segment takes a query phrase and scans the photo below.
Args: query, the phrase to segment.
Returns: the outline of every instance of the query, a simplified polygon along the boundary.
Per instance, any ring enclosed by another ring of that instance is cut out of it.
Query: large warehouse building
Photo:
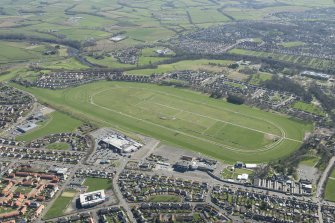
[[[99,143],[100,146],[104,145],[111,149],[115,152],[120,153],[130,153],[139,150],[142,146],[143,145],[127,137],[117,134],[112,134],[102,139]]]
[[[104,190],[97,190],[99,191],[95,191],[87,193],[81,194],[79,200],[80,198],[80,203],[83,208],[91,207],[102,203],[106,200],[106,196]]]

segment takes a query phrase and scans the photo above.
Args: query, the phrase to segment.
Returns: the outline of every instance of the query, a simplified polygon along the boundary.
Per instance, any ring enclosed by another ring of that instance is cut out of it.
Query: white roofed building
[[[104,190],[97,190],[99,191],[88,192],[90,193],[81,194],[79,199],[80,201],[81,206],[84,208],[91,207],[102,203],[106,200],[106,196]]]
[[[112,134],[107,137],[103,138],[99,143],[99,145],[105,145],[109,148],[118,153],[130,153],[139,150],[142,146],[143,145],[127,137],[117,134]]]

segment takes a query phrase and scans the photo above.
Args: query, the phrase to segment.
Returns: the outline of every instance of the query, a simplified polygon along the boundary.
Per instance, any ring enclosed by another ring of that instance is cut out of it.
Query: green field
[[[51,207],[43,218],[44,219],[50,219],[62,216],[67,207],[73,199],[76,193],[74,190],[66,190],[56,199]],[[70,195],[72,196],[69,196]]]
[[[221,174],[224,179],[236,179],[238,175],[244,174],[248,174],[249,175],[253,173],[253,171],[248,169],[243,169],[235,168],[234,170],[230,170],[229,167],[223,170]]]
[[[280,45],[287,48],[295,47],[304,45],[305,43],[300,41],[296,41],[294,42],[285,42],[278,44]]]
[[[33,188],[32,187],[22,186],[18,186],[15,191],[15,193],[19,193],[26,194],[31,192]]]
[[[299,164],[305,165],[308,166],[313,167],[317,164],[320,159],[319,157],[314,156],[312,157],[308,157],[302,160]]]
[[[127,71],[127,73],[132,74],[146,75],[150,75],[155,73],[160,74],[168,72],[170,72],[178,70],[204,70],[214,72],[222,72],[222,67],[220,67],[213,65],[209,65],[212,64],[217,64],[221,66],[226,66],[232,63],[232,61],[226,60],[213,60],[201,59],[199,60],[186,60],[180,61],[175,63],[158,65],[157,68],[149,69],[143,69]]]
[[[49,60],[53,60],[61,58],[56,55],[52,56],[47,56],[43,55],[43,52],[46,51],[46,44],[32,45],[26,42],[18,42],[0,41],[0,49],[1,47],[0,56],[0,64],[15,63],[32,61],[44,58]]]
[[[108,126],[116,128],[122,131],[139,133],[157,138],[164,142],[205,154],[219,159],[233,161],[237,160],[259,162],[273,160],[290,154],[299,147],[306,131],[311,131],[313,125],[300,122],[281,115],[275,114],[244,106],[233,105],[222,100],[211,99],[206,95],[189,90],[146,84],[103,81],[65,90],[51,90],[34,88],[25,89],[37,96],[40,101],[53,104],[56,108],[63,110],[81,118],[90,120],[101,126]]]
[[[16,210],[16,209],[12,207],[8,207],[0,206],[0,214],[8,213]]]
[[[51,61],[53,62],[48,61],[44,63],[40,64],[43,69],[59,69],[76,70],[81,70],[89,68],[88,66],[84,65],[74,58],[70,58],[68,59],[61,60],[55,61]]]
[[[334,169],[331,174],[327,181],[324,195],[325,200],[326,200],[330,201],[335,202],[335,169]]]
[[[48,115],[48,120],[46,121],[40,126],[22,135],[17,137],[17,140],[26,141],[30,141],[50,134],[66,132],[72,132],[82,124],[82,122],[67,115],[63,113],[56,111]]]
[[[112,189],[112,181],[109,179],[99,178],[95,178],[89,177],[85,179],[84,186],[86,186],[88,187],[87,192],[90,192],[100,190],[108,190]]]
[[[70,146],[69,145],[69,144],[61,142],[57,143],[54,143],[50,144],[46,147],[47,149],[56,150],[68,150]]]
[[[181,198],[177,196],[173,195],[153,195],[155,196],[150,196],[148,199],[149,202],[180,202],[181,200]]]
[[[303,102],[299,101],[297,102],[295,102],[292,106],[293,108],[304,111],[314,114],[318,115],[323,116],[325,115],[319,107],[313,104]]]
[[[270,80],[272,76],[271,74],[259,72],[259,73],[252,75],[252,77],[249,82],[249,83],[254,85],[258,85],[262,82],[268,80]]]

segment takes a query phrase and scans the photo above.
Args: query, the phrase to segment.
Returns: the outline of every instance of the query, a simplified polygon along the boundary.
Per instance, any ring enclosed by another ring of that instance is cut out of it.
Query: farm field
[[[37,59],[47,58],[51,60],[58,59],[57,55],[53,56],[47,56],[43,55],[43,52],[47,49],[45,45],[41,44],[42,45],[32,45],[28,43],[24,42],[16,42],[4,41],[0,41],[0,49],[1,47],[0,56],[0,64],[3,64],[19,62],[25,62],[33,60],[39,60]]]
[[[300,122],[281,115],[266,112],[245,106],[232,105],[222,100],[211,99],[206,95],[189,90],[145,84],[103,81],[69,89],[59,90],[51,90],[35,88],[24,89],[34,94],[42,102],[52,103],[57,108],[70,113],[78,117],[87,119],[101,126],[110,126],[125,132],[133,132],[151,136],[164,142],[208,155],[223,160],[235,161],[264,162],[288,155],[298,148],[304,137],[305,132],[311,131],[313,125]]]
[[[177,34],[182,31],[187,31],[199,27],[206,27],[219,24],[226,23],[236,20],[247,20],[272,18],[270,15],[275,12],[286,11],[297,11],[309,9],[315,6],[320,7],[334,6],[333,0],[324,0],[316,2],[311,0],[291,1],[282,1],[284,5],[279,7],[277,1],[251,1],[247,3],[253,7],[245,7],[246,3],[241,2],[221,1],[207,1],[183,0],[176,2],[167,2],[162,0],[148,1],[138,1],[132,0],[128,1],[104,0],[89,0],[82,2],[74,2],[62,0],[58,1],[47,2],[20,0],[14,2],[7,0],[2,1],[3,8],[0,17],[0,34],[22,34],[49,39],[61,39],[80,41],[86,41],[91,39],[100,40],[105,40],[110,38],[113,34],[122,32],[129,37],[129,41],[134,43],[153,42],[158,40],[167,39]],[[16,5],[25,5],[24,9]],[[19,11],[22,13],[18,17]]]
[[[67,115],[63,113],[56,111],[54,112],[53,112],[49,115],[49,119],[40,126],[22,135],[17,137],[17,140],[29,141],[51,134],[65,132],[72,132],[82,124],[82,122]]]

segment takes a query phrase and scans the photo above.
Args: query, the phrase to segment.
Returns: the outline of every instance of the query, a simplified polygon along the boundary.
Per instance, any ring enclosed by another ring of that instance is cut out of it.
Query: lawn
[[[18,193],[27,194],[31,192],[33,188],[32,187],[22,186],[18,186],[15,191],[15,193]]]
[[[244,174],[248,174],[249,175],[253,173],[253,171],[248,169],[243,169],[235,168],[234,170],[230,170],[230,167],[228,167],[223,170],[221,174],[224,179],[236,179],[238,175]]]
[[[298,164],[300,164],[313,167],[317,164],[320,158],[318,157],[309,157],[303,160]]]
[[[90,192],[100,190],[108,190],[112,189],[112,181],[110,179],[98,178],[93,178],[89,177],[85,179],[84,186],[87,186],[88,188],[87,192]]]
[[[76,194],[74,190],[66,190],[57,198],[51,207],[43,218],[44,219],[50,219],[62,216],[67,207],[73,199],[75,195]],[[71,196],[68,195],[72,194],[71,195]]]
[[[181,200],[181,198],[177,196],[173,195],[152,195],[154,196],[150,196],[148,199],[149,202],[180,202]]]
[[[315,105],[310,103],[307,103],[299,101],[297,102],[295,102],[292,106],[293,108],[304,111],[314,114],[322,116],[326,115],[324,113],[320,108]]]
[[[278,44],[286,48],[288,48],[300,46],[304,45],[306,43],[299,41],[294,41],[290,42],[285,42]]]
[[[55,107],[75,115],[81,118],[89,120],[101,126],[113,127],[125,132],[141,133],[161,140],[166,143],[198,152],[223,160],[236,161],[262,162],[276,159],[287,156],[298,148],[304,137],[306,131],[311,131],[312,125],[298,121],[285,116],[263,111],[243,105],[239,106],[228,103],[223,100],[210,99],[207,95],[189,90],[146,84],[103,81],[68,89],[58,90],[51,90],[35,88],[25,88],[36,96],[40,101],[51,104]]]
[[[0,206],[0,214],[8,213],[17,210],[11,207],[6,207]]]
[[[259,72],[260,73],[254,74],[253,73],[252,77],[249,82],[250,84],[257,85],[261,84],[261,82],[268,80],[270,80],[272,76],[271,74]]]
[[[335,178],[332,178],[328,179],[325,190],[325,195],[324,193],[325,200],[326,200],[330,201],[335,202]]]
[[[63,113],[56,111],[50,114],[47,121],[39,127],[22,135],[17,137],[17,140],[28,141],[30,141],[50,134],[66,132],[72,132],[79,127],[82,123],[82,122],[67,115]]]
[[[56,142],[58,143],[54,143],[47,145],[46,149],[47,147],[47,149],[56,150],[68,150],[70,146],[69,145],[69,144],[61,142]]]

